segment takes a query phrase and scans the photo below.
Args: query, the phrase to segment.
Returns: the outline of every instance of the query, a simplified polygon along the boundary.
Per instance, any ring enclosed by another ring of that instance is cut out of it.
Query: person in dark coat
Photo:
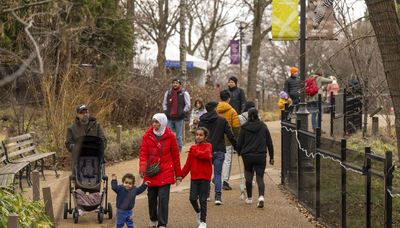
[[[215,197],[215,205],[222,205],[221,193],[222,183],[221,177],[222,171],[222,166],[224,161],[226,150],[224,136],[225,135],[227,136],[232,145],[236,148],[237,141],[226,119],[219,116],[215,110],[218,104],[217,102],[213,101],[207,103],[206,106],[207,113],[203,114],[200,118],[199,127],[205,127],[210,132],[206,141],[211,142],[212,146],[212,160],[214,168]]]
[[[252,203],[252,183],[255,170],[259,194],[258,203],[257,207],[262,208],[264,207],[264,195],[265,191],[264,174],[266,166],[267,149],[268,147],[269,158],[269,162],[272,166],[274,163],[274,150],[271,135],[266,124],[259,119],[258,112],[254,107],[248,110],[248,122],[241,127],[237,149],[239,156],[241,156],[244,164],[244,171],[246,183],[247,198],[245,203],[250,204]]]
[[[230,99],[229,104],[234,108],[237,113],[237,114],[241,114],[244,108],[246,101],[245,93],[242,89],[237,86],[238,82],[238,80],[236,77],[232,76],[231,76],[228,81],[228,87],[227,91],[228,91],[230,95]]]
[[[76,170],[73,168],[76,162],[79,155],[81,149],[80,140],[81,136],[95,136],[101,138],[103,145],[104,150],[107,145],[107,140],[100,125],[96,120],[96,118],[90,116],[88,106],[84,104],[80,104],[76,109],[76,117],[75,121],[72,125],[67,128],[67,133],[66,138],[65,145],[67,149],[72,155],[72,171],[74,176]]]
[[[300,81],[298,77],[298,68],[294,67],[291,67],[290,70],[290,77],[287,79],[286,80],[284,86],[284,91],[288,94],[294,105],[297,105],[300,101]]]

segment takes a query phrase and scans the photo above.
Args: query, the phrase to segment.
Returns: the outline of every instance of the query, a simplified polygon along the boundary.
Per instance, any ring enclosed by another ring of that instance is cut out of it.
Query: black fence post
[[[318,149],[320,148],[321,134],[321,128],[317,127],[319,128],[316,128],[316,146],[315,150],[316,154],[315,168],[316,166],[315,181],[315,205],[315,209],[316,213],[315,217],[318,219],[320,216],[320,207],[321,209],[320,202],[320,159],[321,159],[319,154],[318,153]]]
[[[322,124],[321,126],[322,122],[323,115],[322,104],[322,95],[320,94],[318,94],[318,99],[317,106],[318,110],[317,123],[317,128],[318,126],[321,130],[322,128]]]
[[[346,196],[347,192],[346,188],[347,172],[345,168],[343,167],[341,167],[341,226],[342,228],[346,228],[347,226],[347,207]],[[341,142],[341,161],[343,165],[346,161],[347,153],[347,148],[346,150],[347,143],[346,139],[342,139]]]
[[[346,108],[347,104],[347,93],[346,89],[344,89],[343,94],[343,137],[345,137],[347,132],[347,106]]]
[[[299,199],[300,200],[301,200],[301,196],[300,196],[302,189],[301,185],[302,181],[301,179],[302,173],[302,156],[301,152],[300,145],[297,145],[297,195]],[[299,131],[301,128],[301,121],[299,120],[297,120],[296,123],[297,136],[298,136],[297,140],[300,141],[300,135]]]
[[[391,228],[392,226],[392,197],[389,193],[388,190],[390,190],[391,192],[393,175],[392,174],[394,170],[394,167],[392,163],[392,152],[386,152],[385,155],[384,173],[385,175],[385,186],[384,193],[385,201],[384,205],[385,211],[385,228]]]
[[[365,206],[365,227],[367,228],[371,228],[371,158],[367,155],[371,154],[371,148],[369,147],[365,147],[365,162],[364,166],[365,176],[365,195],[366,199]]]
[[[284,131],[285,131],[282,127],[282,123],[281,126],[281,185],[284,185],[285,183],[285,179],[286,165],[285,165],[287,161],[285,160],[287,159],[286,152],[287,147],[285,146],[284,141],[285,135]],[[286,110],[282,110],[281,113],[281,122],[285,121],[286,117]]]
[[[335,96],[332,91],[331,93],[330,100],[330,134],[333,138],[334,133],[333,131],[334,127],[335,115]]]

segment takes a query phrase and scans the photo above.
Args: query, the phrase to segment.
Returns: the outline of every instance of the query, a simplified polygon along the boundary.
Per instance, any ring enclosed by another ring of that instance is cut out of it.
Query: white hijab
[[[157,113],[151,118],[157,120],[161,125],[158,131],[157,132],[154,128],[153,131],[153,133],[157,136],[162,136],[165,132],[165,130],[167,126],[168,121],[167,116],[163,113]]]

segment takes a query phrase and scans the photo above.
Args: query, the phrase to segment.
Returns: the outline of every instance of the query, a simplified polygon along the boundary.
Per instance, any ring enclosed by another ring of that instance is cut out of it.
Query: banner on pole
[[[299,0],[272,0],[272,40],[297,40],[299,31]]]
[[[308,0],[307,13],[307,39],[333,39],[334,19],[333,0]]]
[[[235,65],[240,64],[240,41],[238,40],[231,40],[230,43],[230,64],[234,64]]]

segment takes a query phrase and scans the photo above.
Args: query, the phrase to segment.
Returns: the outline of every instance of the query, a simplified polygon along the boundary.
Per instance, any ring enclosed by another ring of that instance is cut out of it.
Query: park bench
[[[29,169],[30,167],[28,162],[10,163],[7,162],[7,159],[6,152],[1,142],[0,145],[0,187],[3,188],[8,188],[11,186],[13,191],[15,191],[15,180],[18,173],[19,175],[19,184],[22,192],[22,180],[21,182],[22,176],[24,171],[26,171],[26,175],[28,178]]]
[[[53,168],[57,177],[58,177],[57,168],[56,153],[54,152],[41,153],[37,152],[35,144],[31,135],[32,134],[27,134],[21,135],[14,137],[9,138],[3,141],[3,144],[6,151],[7,157],[7,162],[14,163],[27,162],[32,165],[30,171],[37,169],[40,161],[39,171],[42,173],[43,179],[45,179],[44,171],[45,165],[45,158],[52,157],[53,159]]]

